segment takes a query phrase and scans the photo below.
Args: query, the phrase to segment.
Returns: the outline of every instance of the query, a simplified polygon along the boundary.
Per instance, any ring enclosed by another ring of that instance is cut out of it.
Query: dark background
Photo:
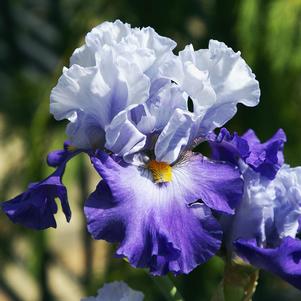
[[[49,113],[49,94],[74,49],[82,44],[85,34],[94,26],[106,20],[113,21],[118,18],[135,26],[151,26],[159,33],[173,38],[178,44],[177,50],[181,50],[187,43],[192,43],[196,49],[207,47],[210,37],[222,41],[235,50],[240,50],[259,80],[262,94],[260,104],[255,108],[239,107],[238,113],[226,126],[241,133],[251,127],[255,129],[261,139],[268,139],[280,126],[287,133],[288,141],[285,148],[286,162],[294,166],[301,164],[301,92],[300,88],[301,68],[301,0],[214,0],[99,0],[0,0],[0,200],[9,199],[24,189],[28,183],[39,180],[50,172],[45,163],[46,154],[50,149],[59,148],[64,140],[65,122],[56,123]],[[154,283],[144,271],[132,269],[125,261],[111,257],[112,248],[103,242],[93,242],[86,233],[82,207],[83,201],[96,183],[95,177],[84,158],[79,157],[68,169],[65,181],[70,191],[73,219],[69,226],[58,213],[58,229],[41,232],[31,231],[10,223],[4,215],[0,214],[0,300],[50,300],[77,300],[81,297],[94,294],[103,283],[117,279],[124,279],[134,288],[143,291],[149,300],[164,300]],[[209,300],[221,278],[223,266],[219,259],[214,259],[186,276],[179,276],[175,280],[186,300]],[[263,271],[254,301],[290,301],[301,300],[301,293],[279,279]]]

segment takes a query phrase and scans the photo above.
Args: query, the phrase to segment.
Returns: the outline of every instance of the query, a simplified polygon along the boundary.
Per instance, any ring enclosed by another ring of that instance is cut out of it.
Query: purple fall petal
[[[283,148],[286,141],[286,136],[283,130],[279,129],[273,137],[264,143],[261,143],[254,131],[250,129],[243,135],[241,137],[235,133],[232,136],[224,127],[216,138],[211,138],[210,144],[212,151],[212,158],[219,160],[223,160],[237,165],[240,158],[247,163],[252,169],[271,180],[274,179],[278,171],[284,162],[283,153]]]
[[[139,204],[137,200],[129,199],[123,201],[114,200],[108,187],[104,182],[100,182],[96,190],[87,201],[85,205],[85,212],[88,222],[88,230],[95,239],[104,239],[110,242],[121,242],[117,251],[117,256],[123,257],[127,257],[131,264],[136,267],[150,268],[150,272],[155,275],[160,275],[165,274],[170,271],[176,274],[183,273],[189,273],[193,268],[209,259],[220,248],[221,233],[219,225],[211,215],[210,209],[200,204],[195,204],[190,207],[175,200],[161,200],[166,203],[154,205],[150,209],[148,204]]]
[[[6,214],[14,223],[18,223],[24,226],[38,230],[45,229],[51,227],[56,227],[56,223],[54,215],[57,211],[57,205],[55,201],[56,197],[60,199],[61,205],[67,221],[69,222],[71,218],[71,212],[68,201],[66,188],[62,183],[62,177],[64,173],[67,162],[74,156],[81,152],[81,150],[72,151],[68,150],[69,143],[65,141],[64,150],[60,150],[52,152],[48,155],[47,161],[50,166],[58,166],[55,172],[45,179],[39,182],[30,184],[25,192],[10,200],[1,203],[1,207]]]
[[[266,177],[270,179],[274,179],[278,171],[284,162],[283,153],[284,144],[286,141],[286,136],[283,130],[279,129],[272,138],[268,140],[264,143],[260,143],[260,141],[253,130],[249,130],[241,137],[248,142],[250,150],[250,155],[246,159],[246,163],[250,166],[257,172]]]
[[[226,128],[222,128],[218,136],[211,140],[210,144],[212,151],[212,158],[216,160],[226,161],[235,164],[237,164],[239,158],[246,159],[249,155],[249,147],[247,141],[241,138],[235,131],[232,136]]]
[[[212,161],[203,156],[198,154],[189,156],[188,159],[174,167],[174,173],[178,183],[183,186],[181,189],[186,190],[189,197],[187,197],[189,203],[199,199],[212,209],[221,213],[234,214],[234,210],[241,200],[243,193],[243,181],[240,175],[239,169],[233,165],[221,162]]]
[[[38,230],[45,229],[51,227],[56,227],[56,223],[53,215],[57,212],[57,206],[55,200],[56,196],[60,199],[63,211],[68,222],[71,217],[71,213],[67,197],[67,190],[60,180],[63,172],[61,168],[60,168],[46,179],[40,182],[29,185],[28,190],[9,201],[4,202],[1,204],[2,208],[6,214],[14,223],[18,223],[24,226]]]
[[[172,168],[173,179],[171,183],[155,184],[148,169],[126,164],[120,159],[115,159],[104,153],[100,152],[91,157],[92,163],[103,179],[98,186],[95,192],[90,196],[85,205],[85,213],[87,218],[89,231],[95,239],[104,239],[110,242],[121,242],[116,254],[121,257],[127,257],[132,265],[136,267],[149,267],[152,274],[157,275],[165,274],[170,271],[175,274],[188,273],[198,265],[203,263],[216,253],[220,246],[222,235],[219,225],[211,214],[211,210],[204,204],[194,202],[201,198],[212,206],[225,211],[232,211],[230,201],[241,195],[242,187],[238,172],[232,167],[225,164],[220,165],[209,161],[201,156],[192,155],[182,162]],[[232,187],[216,187],[222,177],[215,169],[220,169],[224,181],[228,171],[229,185],[232,181]],[[217,202],[228,202],[221,205]]]
[[[190,204],[198,200],[202,201],[210,208],[217,211],[229,214],[233,214],[236,207],[242,198],[243,190],[243,181],[240,175],[238,168],[230,164],[212,161],[199,154],[198,155],[192,153],[172,167],[173,181],[164,185],[170,188],[171,184],[176,185],[183,195],[182,199],[186,204]],[[120,165],[108,155],[103,152],[98,152],[96,156],[90,157],[95,168],[109,186],[113,194],[115,193],[114,189],[117,187],[116,193],[119,193],[121,188],[126,192],[133,193],[132,185],[135,183],[132,179],[136,179],[148,177],[148,170],[144,168],[137,169],[135,166],[128,165],[120,160]],[[157,194],[162,194],[162,190],[160,185],[152,185],[151,188],[155,190]],[[150,181],[151,185],[154,182]]]
[[[256,267],[264,269],[277,275],[284,279],[291,284],[297,288],[301,290],[301,241],[298,239],[294,239],[290,237],[285,237],[280,246],[275,248],[264,248],[258,247],[255,240],[250,240],[240,239],[235,242],[236,251],[238,254],[240,256]]]

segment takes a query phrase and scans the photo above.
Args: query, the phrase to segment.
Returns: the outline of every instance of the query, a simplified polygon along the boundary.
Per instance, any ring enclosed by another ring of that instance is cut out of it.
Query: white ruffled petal
[[[116,154],[120,156],[127,156],[139,151],[142,150],[145,145],[146,141],[146,136],[139,131],[129,116],[129,111],[122,111],[115,117],[111,123],[106,129],[106,143],[105,147],[109,150]]]
[[[158,69],[161,64],[172,55],[172,50],[176,44],[170,39],[160,36],[151,28],[131,28],[130,25],[117,20],[113,23],[105,22],[94,28],[87,34],[84,45],[75,50],[70,60],[70,69],[65,68],[63,73],[56,87],[52,90],[51,97],[50,111],[57,120],[67,119],[71,122],[68,127],[67,132],[74,145],[82,148],[101,147],[105,144],[103,133],[118,113],[129,108],[133,105],[145,103],[150,97],[150,92],[156,94],[157,83],[161,81],[158,77]],[[166,80],[162,81],[166,84]]]
[[[103,51],[103,58],[97,67],[82,67],[78,65],[73,65],[63,73],[57,85],[52,91],[51,96],[50,111],[57,120],[68,119],[73,122],[69,127],[68,133],[73,132],[72,136],[75,146],[86,148],[91,148],[90,144],[84,144],[84,141],[98,141],[102,139],[104,130],[118,113],[133,104],[138,104],[144,102],[148,99],[150,86],[150,81],[147,76],[141,73],[138,66],[129,62],[124,58],[116,56],[115,53],[108,48]],[[98,128],[102,128],[99,132],[99,137],[94,137],[94,130],[93,137],[90,137],[91,131],[86,131],[87,128]],[[74,131],[74,121],[69,118],[77,113],[76,127],[77,131]],[[85,125],[85,120],[95,121],[95,124]]]
[[[131,30],[130,25],[126,23],[122,23],[119,19],[114,22],[105,22],[93,28],[87,35],[85,39],[85,44],[79,48],[76,49],[70,59],[70,66],[74,64],[80,65],[84,67],[94,66],[96,64],[95,55],[105,45],[113,46],[120,42],[121,40],[129,34]]]
[[[129,287],[128,286],[125,282],[119,281],[114,281],[116,282],[108,283],[104,284],[103,288],[99,289],[96,297],[92,297],[82,298],[81,301],[141,301],[144,299],[144,295],[140,292],[134,290]]]
[[[203,115],[201,126],[202,131],[206,133],[224,125],[229,120],[234,116],[237,110],[237,104],[241,103],[247,106],[254,106],[258,104],[260,95],[259,85],[254,75],[249,67],[241,57],[239,52],[235,53],[232,49],[228,47],[223,43],[217,41],[211,40],[209,44],[209,49],[205,49],[194,51],[192,45],[189,45],[171,60],[162,65],[160,71],[163,76],[174,81],[190,96],[193,101],[194,107],[194,113],[199,116]]]
[[[187,110],[187,95],[180,90],[175,84],[169,83],[166,84],[150,97],[147,102],[131,110],[131,115],[136,124],[138,129],[143,133],[147,135],[155,132],[157,133],[161,132],[168,122],[175,111],[177,109]]]
[[[184,151],[191,147],[191,146],[198,134],[199,128],[199,121],[201,120],[191,113],[180,109],[176,109],[176,110],[167,124],[159,136],[155,146],[155,150],[156,160],[165,162],[170,164],[176,161],[180,154]]]
[[[299,219],[301,215],[301,167],[291,168],[285,164],[278,172],[274,180],[270,180],[248,168],[244,171],[243,175],[245,183],[245,191],[243,199],[240,206],[237,210],[236,214],[233,218],[232,224],[232,228],[228,234],[230,234],[229,243],[239,238],[249,239],[256,238],[259,244],[275,244],[279,240],[288,236],[295,237],[298,231],[299,223]]]

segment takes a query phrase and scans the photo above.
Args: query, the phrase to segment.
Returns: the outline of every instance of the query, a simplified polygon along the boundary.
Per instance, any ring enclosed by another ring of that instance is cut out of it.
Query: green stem
[[[181,295],[177,288],[171,279],[167,276],[162,276],[160,277],[152,277],[152,279],[156,285],[160,290],[166,299],[168,301],[184,301],[184,299]]]
[[[231,262],[226,262],[225,266],[224,277],[211,300],[212,301],[252,301],[252,297],[255,292],[259,275],[259,270],[255,269],[255,268],[240,262],[230,261]]]

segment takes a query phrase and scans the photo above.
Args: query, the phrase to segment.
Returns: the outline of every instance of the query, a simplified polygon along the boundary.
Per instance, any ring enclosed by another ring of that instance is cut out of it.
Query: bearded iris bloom
[[[101,177],[98,187],[88,198],[85,204],[85,212],[89,232],[95,238],[119,243],[116,256],[126,257],[134,267],[148,267],[153,275],[187,273],[213,256],[220,248],[222,236],[221,226],[211,213],[233,214],[243,195],[243,183],[238,167],[231,163],[210,159],[192,151],[197,144],[210,140],[214,129],[223,125],[235,115],[238,102],[248,106],[255,106],[259,100],[259,87],[254,75],[241,56],[223,43],[216,41],[209,41],[209,48],[195,51],[190,44],[176,56],[172,51],[176,45],[172,40],[158,35],[152,28],[132,28],[127,24],[117,21],[113,23],[106,22],[94,28],[86,37],[85,44],[74,52],[70,60],[70,67],[64,69],[56,87],[51,91],[50,110],[57,120],[68,119],[67,134],[72,147],[68,146],[63,150],[52,153],[48,156],[48,164],[63,170],[67,161],[79,152],[84,152],[90,156],[92,164]],[[43,202],[53,215],[53,194],[39,195],[32,192],[15,205],[14,211],[8,209],[12,201],[5,202],[3,209],[12,220],[25,225],[29,215],[23,216],[19,208],[28,203],[38,209]],[[39,227],[38,219],[42,217],[33,215],[31,226],[37,229],[53,226],[53,222]],[[188,109],[188,98],[192,101],[193,109]],[[18,219],[13,218],[18,211]],[[40,182],[39,188],[44,189]]]
[[[285,133],[281,130],[265,143],[261,143],[251,129],[240,138],[237,134],[231,135],[226,130],[222,130],[219,138],[212,143],[214,157],[227,159],[233,162],[236,157],[236,162],[239,166],[244,179],[244,194],[243,199],[237,209],[234,217],[222,219],[228,250],[235,253],[251,264],[276,274],[301,290],[301,241],[296,237],[300,230],[299,223],[301,212],[301,167],[292,168],[284,163],[283,152],[284,143],[286,139]]]
[[[98,290],[97,295],[96,297],[90,297],[82,298],[81,301],[143,301],[144,297],[143,293],[134,290],[129,287],[125,282],[119,281],[109,283],[105,283],[103,287]]]

